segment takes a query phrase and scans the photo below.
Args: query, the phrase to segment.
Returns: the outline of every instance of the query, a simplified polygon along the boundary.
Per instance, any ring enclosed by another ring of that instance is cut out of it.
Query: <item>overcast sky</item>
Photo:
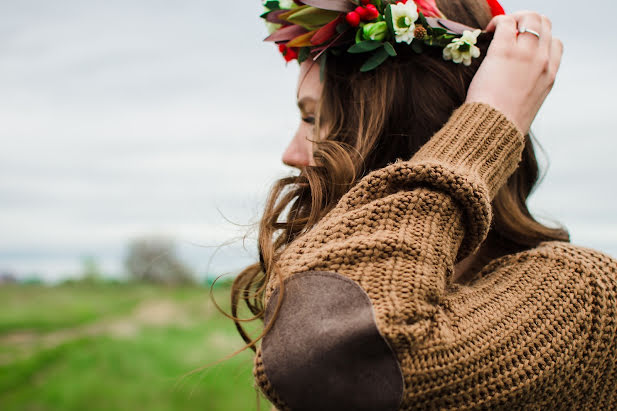
[[[59,2],[23,0],[0,3],[0,269],[26,276],[36,273],[48,280],[78,274],[82,256],[94,256],[110,274],[121,275],[124,250],[129,239],[146,234],[167,234],[178,240],[180,253],[200,274],[232,272],[256,258],[255,232],[242,244],[247,225],[257,221],[270,185],[276,179],[297,172],[281,163],[281,155],[292,136],[299,118],[295,104],[296,62],[286,66],[274,46],[260,42],[267,32],[258,16],[261,11],[260,1],[243,1],[232,7],[229,2],[132,0],[101,1],[65,0]],[[615,104],[617,63],[613,19],[617,6],[607,0],[593,2],[593,19],[580,18],[581,7],[567,7],[562,0],[539,1],[502,1],[507,12],[532,8],[552,17],[555,35],[564,40],[565,52],[557,82],[531,129],[548,153],[549,170],[530,202],[533,210],[542,220],[555,219],[569,227],[574,243],[598,249],[617,257],[617,191],[615,182],[617,149]],[[211,259],[215,247],[237,239]],[[548,160],[539,153],[544,168]]]

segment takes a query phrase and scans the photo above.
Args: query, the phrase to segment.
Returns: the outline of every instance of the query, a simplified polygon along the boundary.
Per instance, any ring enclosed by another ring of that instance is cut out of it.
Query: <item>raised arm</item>
[[[364,177],[314,228],[289,246],[279,261],[285,280],[284,299],[277,319],[258,350],[254,371],[259,388],[282,409],[414,409],[509,405],[534,403],[549,407],[556,398],[572,397],[575,405],[586,388],[590,406],[612,388],[589,376],[603,374],[615,359],[617,264],[613,259],[555,243],[493,261],[483,270],[490,275],[469,286],[452,286],[453,264],[475,250],[485,237],[491,218],[490,200],[517,165],[523,145],[523,135],[502,113],[483,103],[467,103],[454,112],[448,123],[410,160],[393,163]],[[274,279],[267,289],[266,323],[271,319],[280,291]]]
[[[451,283],[455,263],[476,251],[488,233],[492,215],[491,200],[519,164],[524,143],[523,135],[534,116],[507,110],[499,100],[486,104],[478,86],[467,102],[453,113],[446,125],[409,160],[395,162],[362,178],[316,226],[289,245],[278,262],[285,286],[283,301],[273,326],[256,352],[254,374],[257,385],[278,408],[295,410],[453,408],[535,404],[547,407],[564,397],[579,405],[583,395],[594,395],[605,404],[615,404],[614,389],[604,387],[596,376],[615,375],[616,262],[608,257],[580,258],[569,247],[552,244],[495,260],[483,269],[490,274],[469,286],[454,287]],[[266,291],[266,324],[271,320],[281,291],[277,279],[271,280]],[[613,274],[607,276],[593,275],[594,269]]]
[[[396,409],[405,388],[417,385],[411,367],[418,367],[420,349],[456,341],[456,323],[445,307],[446,286],[454,271],[454,263],[476,250],[485,237],[491,221],[490,201],[496,191],[516,168],[523,148],[524,136],[503,114],[483,103],[470,103],[459,108],[444,127],[408,161],[399,161],[369,174],[344,196],[333,210],[306,234],[290,244],[278,263],[286,282],[284,303],[273,328],[264,338],[262,346],[263,363],[257,366],[256,373],[264,373],[294,410],[309,398],[322,399],[327,403],[315,403],[309,408],[322,409],[328,404],[343,404],[350,410],[377,401],[369,409],[384,408],[384,401]],[[278,281],[271,281],[266,294],[267,308],[265,321],[269,321],[276,304]],[[379,379],[386,387],[374,384]],[[354,397],[354,403],[344,402]]]

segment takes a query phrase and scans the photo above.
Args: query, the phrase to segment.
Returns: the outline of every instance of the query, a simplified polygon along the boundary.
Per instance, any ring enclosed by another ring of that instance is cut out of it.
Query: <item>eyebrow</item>
[[[306,105],[311,102],[315,104],[316,100],[312,98],[307,96],[308,97],[303,97],[303,98],[299,100],[297,104],[301,111],[306,111]]]

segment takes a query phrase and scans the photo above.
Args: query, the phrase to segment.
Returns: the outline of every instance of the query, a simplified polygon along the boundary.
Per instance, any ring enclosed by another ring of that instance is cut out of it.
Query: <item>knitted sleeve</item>
[[[616,326],[617,266],[615,260],[557,245],[540,247],[532,252],[501,258],[489,263],[490,274],[467,286],[452,284],[455,263],[476,252],[487,235],[492,219],[491,200],[520,163],[525,136],[503,113],[484,103],[466,103],[454,112],[445,126],[408,160],[400,160],[372,172],[359,181],[316,226],[290,244],[278,261],[284,282],[282,303],[274,324],[257,349],[253,372],[257,386],[280,409],[303,410],[376,410],[499,407],[564,403],[578,405],[593,392],[598,403],[616,405]],[[278,280],[273,278],[266,288],[266,324],[272,318],[281,292]],[[598,385],[598,379],[609,377],[612,387]],[[604,272],[605,276],[591,275],[595,270]]]

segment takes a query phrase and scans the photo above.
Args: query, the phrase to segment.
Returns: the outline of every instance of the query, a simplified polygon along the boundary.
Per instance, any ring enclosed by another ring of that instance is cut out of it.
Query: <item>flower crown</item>
[[[263,4],[266,10],[261,16],[265,20],[270,34],[264,41],[274,41],[287,62],[295,59],[300,63],[309,58],[316,60],[321,56],[325,57],[328,50],[336,56],[345,52],[354,54],[365,53],[370,54],[360,69],[363,72],[373,70],[389,58],[396,56],[395,43],[407,43],[415,53],[422,53],[427,46],[443,48],[443,59],[470,66],[472,58],[480,57],[480,50],[476,45],[478,37],[482,31],[450,20],[438,9],[435,0],[266,0]],[[506,13],[497,0],[487,0],[493,16]],[[322,58],[322,70],[326,59]]]

